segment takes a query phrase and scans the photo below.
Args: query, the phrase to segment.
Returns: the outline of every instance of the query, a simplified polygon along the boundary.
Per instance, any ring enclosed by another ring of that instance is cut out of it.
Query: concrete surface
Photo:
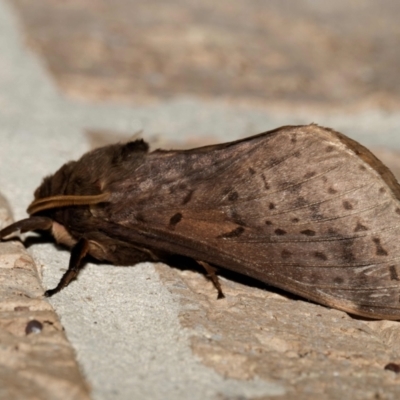
[[[397,322],[369,322],[352,318],[344,313],[288,297],[280,293],[226,279],[222,280],[228,299],[217,302],[210,284],[196,272],[173,270],[166,266],[146,263],[130,268],[88,264],[77,281],[50,300],[74,348],[84,375],[91,386],[94,399],[224,399],[305,398],[346,398],[350,392],[353,399],[397,399],[400,395],[399,376],[383,369],[388,362],[400,362],[400,329]],[[40,59],[23,45],[20,24],[7,2],[0,0],[0,190],[10,203],[16,220],[25,217],[25,209],[41,179],[67,161],[78,157],[91,147],[87,130],[109,130],[116,133],[116,138],[127,137],[141,130],[147,138],[161,137],[164,142],[183,143],[194,138],[216,141],[229,140],[267,130],[280,125],[315,122],[332,127],[366,144],[400,149],[400,115],[376,110],[367,110],[358,114],[347,114],[343,111],[323,114],[233,106],[223,102],[201,101],[194,98],[180,97],[152,105],[136,107],[111,103],[93,105],[65,99],[58,91]],[[49,244],[37,243],[28,248],[39,268],[43,270],[43,287],[54,287],[68,264],[69,253]],[[248,335],[237,326],[257,330],[257,334]]]

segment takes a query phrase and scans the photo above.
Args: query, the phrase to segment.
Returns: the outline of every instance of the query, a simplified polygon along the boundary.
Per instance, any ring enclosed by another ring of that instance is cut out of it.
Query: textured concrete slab
[[[78,361],[93,390],[94,399],[181,399],[282,398],[345,398],[350,393],[354,399],[399,398],[399,374],[384,368],[390,363],[399,364],[399,323],[386,321],[380,322],[355,319],[342,312],[331,310],[231,276],[221,279],[228,298],[217,302],[215,291],[202,275],[192,271],[183,271],[159,264],[144,263],[131,268],[88,264],[77,281],[50,300],[59,315],[66,334],[75,349]],[[41,179],[67,161],[78,157],[100,139],[86,132],[113,132],[118,141],[143,129],[146,139],[160,138],[164,145],[230,140],[270,129],[280,125],[315,122],[335,128],[366,144],[400,149],[400,116],[372,109],[358,114],[333,113],[313,114],[265,108],[252,108],[180,97],[148,106],[130,107],[114,103],[91,105],[67,100],[59,94],[41,59],[24,47],[18,21],[4,0],[0,4],[0,175],[0,189],[7,198],[16,220],[25,217],[25,209]],[[43,274],[43,286],[50,289],[57,283],[68,263],[69,252],[31,238],[28,250]],[[64,393],[65,386],[59,385],[60,393]],[[39,290],[33,284],[31,290]]]

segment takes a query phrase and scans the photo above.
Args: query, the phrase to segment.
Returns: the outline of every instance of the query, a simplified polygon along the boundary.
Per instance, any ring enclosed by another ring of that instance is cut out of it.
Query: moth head
[[[34,201],[29,205],[27,212],[31,215],[48,210],[72,206],[93,205],[106,202],[110,199],[109,183],[123,178],[130,173],[143,161],[143,156],[148,152],[148,145],[142,139],[124,144],[119,144],[102,147],[87,153],[77,161],[73,161],[65,164],[55,173],[45,178],[34,194]]]

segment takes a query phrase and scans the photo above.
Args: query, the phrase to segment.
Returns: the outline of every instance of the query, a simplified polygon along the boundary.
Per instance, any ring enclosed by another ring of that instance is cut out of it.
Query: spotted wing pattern
[[[314,125],[303,127],[286,127],[245,140],[217,146],[176,152],[152,152],[135,174],[134,184],[124,189],[132,196],[132,208],[119,209],[114,205],[114,218],[125,227],[135,229],[136,223],[145,225],[148,231],[158,232],[160,227],[168,230],[175,243],[174,251],[196,245],[202,260],[252,276],[265,282],[327,305],[366,316],[395,319],[400,319],[400,223],[399,186],[389,171],[365,148],[337,133]]]

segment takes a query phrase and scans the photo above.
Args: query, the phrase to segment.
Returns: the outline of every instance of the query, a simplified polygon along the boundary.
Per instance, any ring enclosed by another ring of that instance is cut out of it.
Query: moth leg
[[[225,298],[225,295],[223,294],[221,286],[218,277],[216,273],[216,269],[209,264],[205,262],[201,261],[197,261],[198,264],[202,266],[205,270],[207,274],[206,276],[211,280],[214,286],[217,289],[218,293],[218,297],[216,298],[220,299]]]
[[[52,226],[53,222],[50,218],[46,217],[34,216],[29,218],[21,220],[12,224],[5,228],[0,231],[0,240],[10,235],[15,232],[19,231],[22,233],[30,231],[41,230],[50,230]]]
[[[61,279],[59,283],[54,289],[48,290],[44,293],[45,297],[50,297],[61,290],[65,287],[68,286],[71,281],[77,278],[78,275],[84,264],[82,261],[87,254],[89,250],[89,242],[86,238],[81,238],[74,246],[71,251],[71,255],[68,269],[65,273]]]

